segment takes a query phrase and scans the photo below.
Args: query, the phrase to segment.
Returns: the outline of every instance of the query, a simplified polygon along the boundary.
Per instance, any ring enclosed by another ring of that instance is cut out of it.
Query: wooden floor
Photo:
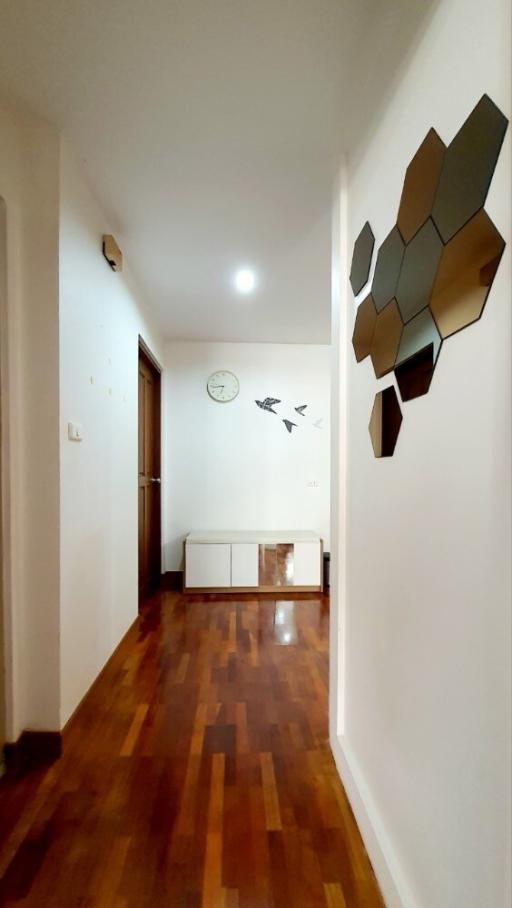
[[[382,908],[383,903],[327,744],[328,600],[324,598],[285,601],[240,597],[235,601],[167,593],[150,603],[73,719],[65,734],[63,758],[43,773],[0,783],[0,905],[49,908],[244,908]]]

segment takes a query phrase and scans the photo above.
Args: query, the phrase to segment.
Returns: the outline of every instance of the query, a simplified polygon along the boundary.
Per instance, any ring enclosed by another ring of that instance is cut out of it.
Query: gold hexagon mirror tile
[[[446,338],[468,326],[480,318],[497,270],[505,245],[504,240],[483,208],[453,238],[444,248],[433,289],[430,307],[440,333],[441,337]]]
[[[350,275],[350,281],[354,295],[357,296],[368,281],[375,240],[374,235],[369,222],[366,222],[356,240],[354,246]]]
[[[429,218],[406,247],[396,293],[396,298],[402,319],[406,323],[428,305],[439,262],[442,254],[443,246],[442,241],[431,219]]]
[[[380,312],[395,296],[401,266],[404,253],[404,242],[396,225],[384,240],[378,251],[372,286],[372,294],[377,311]]]
[[[429,389],[442,345],[442,339],[429,308],[426,308],[408,323],[404,327],[394,369],[402,400],[407,401],[426,394]]]
[[[394,386],[390,386],[377,393],[374,400],[369,426],[369,431],[374,452],[376,458],[389,457],[393,455],[398,437],[402,421],[402,414]]]
[[[381,378],[393,369],[400,343],[403,326],[396,300],[392,300],[381,312],[377,314],[370,353],[375,374],[377,378]]]
[[[410,163],[406,172],[397,220],[397,225],[405,242],[408,243],[430,216],[438,185],[446,147],[436,131],[432,127]]]
[[[373,298],[370,293],[358,307],[355,322],[352,342],[357,362],[360,362],[370,354],[371,348],[377,316]]]
[[[507,118],[487,95],[483,96],[447,148],[432,211],[432,217],[444,242],[447,243],[484,204],[496,165],[508,124]]]

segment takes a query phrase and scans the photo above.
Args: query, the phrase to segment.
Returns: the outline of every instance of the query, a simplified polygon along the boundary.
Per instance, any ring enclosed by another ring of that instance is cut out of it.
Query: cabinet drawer
[[[259,547],[257,543],[234,543],[231,547],[231,585],[234,587],[257,587],[259,582],[258,577],[258,553]]]
[[[293,585],[298,586],[319,586],[321,583],[321,549],[319,543],[311,542],[294,543]]]
[[[186,546],[186,586],[190,588],[215,587],[231,587],[231,545],[220,544],[191,544]]]

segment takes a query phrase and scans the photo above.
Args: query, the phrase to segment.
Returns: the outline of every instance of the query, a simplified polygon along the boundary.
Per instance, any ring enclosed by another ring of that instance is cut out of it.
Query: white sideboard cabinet
[[[228,592],[259,591],[263,592],[308,591],[322,591],[322,541],[317,534],[307,531],[281,531],[277,532],[259,531],[234,531],[200,532],[190,532],[185,541],[185,592],[222,590]]]

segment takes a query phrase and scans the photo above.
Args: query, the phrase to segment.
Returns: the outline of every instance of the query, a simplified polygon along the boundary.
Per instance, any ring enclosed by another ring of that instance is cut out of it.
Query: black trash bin
[[[330,552],[324,552],[323,557],[323,584],[324,592],[330,588]]]

